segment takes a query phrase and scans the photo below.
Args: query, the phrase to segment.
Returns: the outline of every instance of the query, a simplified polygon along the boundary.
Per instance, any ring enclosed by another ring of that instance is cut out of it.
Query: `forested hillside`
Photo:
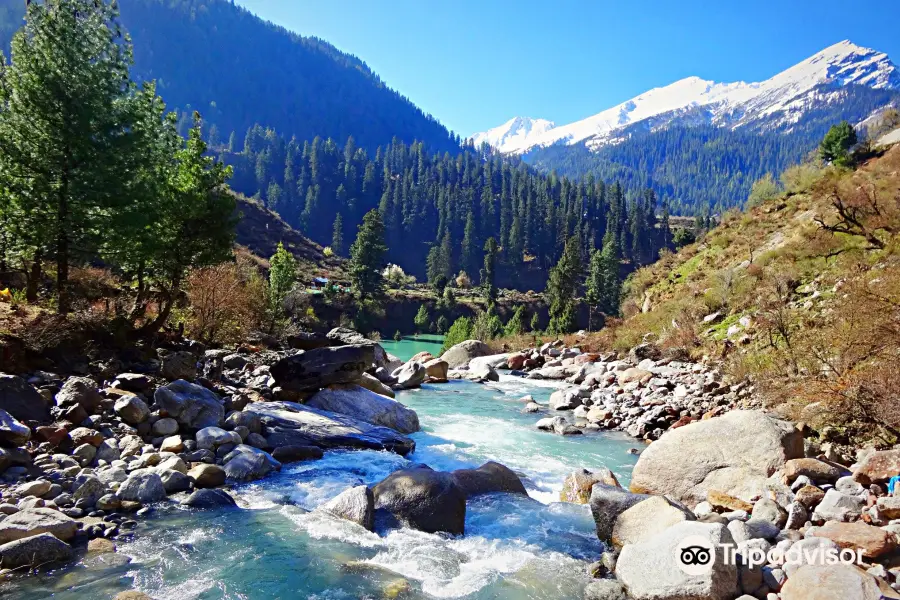
[[[301,36],[259,18],[228,0],[120,0],[121,23],[133,39],[135,67],[132,75],[138,80],[157,80],[159,92],[164,95],[169,106],[182,112],[182,134],[188,129],[192,109],[201,111],[213,142],[227,143],[233,133],[241,141],[249,127],[258,122],[299,139],[313,139],[316,135],[342,140],[353,134],[359,145],[373,151],[376,146],[389,143],[395,137],[408,143],[420,139],[432,150],[456,152],[458,142],[445,127],[387,86],[359,58],[343,53],[321,39]],[[26,3],[22,0],[0,0],[0,41],[7,56],[12,34],[21,27]]]
[[[769,173],[776,177],[788,167],[798,162],[814,149],[830,126],[842,120],[857,123],[863,121],[875,111],[900,97],[896,91],[853,85],[837,89],[822,85],[817,92],[830,100],[809,108],[799,122],[792,123],[790,128],[764,129],[759,127],[731,129],[707,125],[680,125],[654,130],[652,122],[641,122],[623,130],[623,141],[591,151],[584,144],[556,145],[532,150],[522,158],[542,171],[578,178],[589,173],[604,181],[620,180],[627,190],[653,189],[660,198],[666,201],[674,214],[690,215],[711,213],[720,214],[729,208],[742,206],[749,194],[753,182]],[[681,114],[681,121],[689,122],[690,118]]]

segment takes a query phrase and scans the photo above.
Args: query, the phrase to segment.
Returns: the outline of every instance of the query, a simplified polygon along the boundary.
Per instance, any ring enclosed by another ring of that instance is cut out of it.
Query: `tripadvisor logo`
[[[715,547],[708,538],[701,536],[688,536],[680,541],[680,542],[675,548],[675,556],[676,562],[683,572],[689,575],[702,575],[710,572],[714,565],[715,561]]]

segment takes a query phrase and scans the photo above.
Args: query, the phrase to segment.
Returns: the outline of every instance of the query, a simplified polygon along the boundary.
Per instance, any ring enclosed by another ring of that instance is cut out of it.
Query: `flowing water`
[[[561,485],[566,475],[576,468],[609,466],[626,485],[635,459],[627,450],[640,444],[623,436],[597,433],[565,438],[533,429],[539,414],[522,415],[520,397],[526,393],[545,404],[554,387],[505,375],[500,382],[487,385],[458,381],[398,394],[398,399],[417,411],[424,430],[414,435],[418,449],[406,459],[383,451],[331,451],[320,461],[287,465],[279,475],[232,489],[243,510],[191,511],[170,504],[157,509],[153,517],[142,521],[133,542],[119,542],[119,553],[86,559],[72,567],[15,581],[0,589],[0,598],[106,599],[125,589],[139,589],[160,600],[215,599],[243,600],[280,598],[341,599],[372,598],[560,599],[579,598],[586,583],[586,561],[596,560],[601,552],[588,507],[558,502]],[[401,529],[380,535],[312,510],[350,486],[374,483],[413,460],[441,470],[478,466],[489,459],[501,462],[522,475],[531,498],[497,493],[468,501],[465,537],[452,537]]]

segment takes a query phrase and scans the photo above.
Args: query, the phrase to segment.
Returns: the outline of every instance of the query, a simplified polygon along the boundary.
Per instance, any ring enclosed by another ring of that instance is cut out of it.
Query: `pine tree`
[[[333,226],[333,232],[331,246],[333,252],[338,255],[343,255],[343,221],[341,213],[337,213]]]
[[[282,318],[284,313],[283,303],[297,281],[298,277],[297,269],[298,264],[294,256],[284,248],[283,244],[279,242],[275,253],[269,260],[270,266],[267,296],[270,319],[270,333],[278,319]]]
[[[414,323],[418,331],[421,332],[427,331],[430,320],[430,315],[427,306],[424,304],[422,304],[419,309],[414,319]]]
[[[582,272],[580,241],[577,237],[572,236],[566,242],[563,254],[556,266],[551,270],[546,291],[548,301],[550,305],[550,323],[548,330],[555,334],[563,334],[573,332],[577,324],[574,311],[575,297]]]
[[[361,301],[379,297],[383,290],[382,272],[385,266],[384,257],[388,250],[384,240],[384,225],[380,213],[374,209],[366,214],[359,228],[356,240],[350,250],[350,259],[348,268],[353,290]]]
[[[819,147],[819,154],[823,161],[841,166],[848,166],[851,161],[849,153],[850,148],[857,143],[857,135],[855,130],[852,125],[846,121],[841,122],[832,126],[822,140]]]
[[[483,295],[488,305],[492,304],[496,300],[497,294],[497,289],[495,285],[495,268],[498,249],[495,239],[491,236],[487,241],[484,247],[484,266],[480,272],[480,282]]]
[[[519,305],[514,312],[513,315],[507,323],[505,327],[505,335],[510,336],[522,335],[525,331],[525,321],[524,306]]]

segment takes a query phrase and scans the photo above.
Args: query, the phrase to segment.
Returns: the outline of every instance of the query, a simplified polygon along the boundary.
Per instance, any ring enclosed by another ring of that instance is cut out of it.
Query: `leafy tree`
[[[278,318],[282,317],[284,300],[290,292],[298,279],[297,262],[294,256],[284,248],[283,244],[279,242],[276,252],[270,259],[268,294],[268,299],[270,318],[270,332]]]
[[[851,147],[857,143],[857,135],[855,130],[852,125],[846,121],[843,121],[831,127],[822,140],[819,147],[819,155],[823,161],[841,166],[849,166],[851,162],[849,151]]]
[[[343,220],[341,215],[339,212],[334,219],[333,231],[331,247],[334,253],[339,255],[343,254]]]
[[[484,266],[480,272],[480,278],[482,293],[487,303],[490,304],[496,300],[497,294],[497,289],[495,285],[495,267],[498,251],[498,247],[494,238],[490,237],[485,244],[484,249],[485,253],[484,258]]]
[[[384,256],[388,250],[384,240],[384,225],[380,212],[374,208],[366,214],[358,230],[357,237],[350,250],[350,259],[348,268],[353,291],[361,301],[381,296],[383,290],[383,282],[382,271],[384,267]]]
[[[419,309],[414,319],[414,323],[418,331],[422,332],[427,330],[431,319],[427,306],[424,304],[422,304]]]
[[[487,310],[479,313],[472,325],[471,338],[483,341],[488,341],[496,338],[503,334],[504,330],[504,325],[495,311],[492,304]]]
[[[512,316],[505,326],[505,335],[510,336],[522,335],[525,331],[525,315],[524,306],[521,305],[517,307]]]
[[[676,229],[673,239],[676,250],[696,242],[696,237],[693,231],[687,228]]]
[[[535,312],[532,317],[530,323],[530,327],[529,327],[532,332],[536,332],[540,330],[540,318],[537,312]]]
[[[441,315],[438,319],[436,323],[436,332],[439,334],[445,334],[447,331],[449,325],[448,320],[445,315]]]
[[[26,249],[38,263],[45,258],[55,258],[59,312],[66,313],[70,307],[69,266],[78,257],[88,257],[100,244],[98,237],[109,231],[108,216],[127,201],[140,158],[139,136],[135,128],[136,88],[129,78],[131,42],[121,40],[116,3],[91,0],[58,0],[28,3],[25,26],[12,38],[12,62],[0,64],[0,168],[3,176],[3,212],[17,221],[16,235],[21,236],[20,249]]]
[[[465,317],[460,317],[451,325],[445,337],[441,352],[442,353],[454,346],[464,341],[471,339],[472,329],[472,323],[470,319]]]
[[[573,236],[567,240],[562,256],[556,266],[551,270],[546,292],[550,307],[550,318],[549,332],[556,334],[562,334],[574,331],[576,324],[574,308],[575,297],[582,272],[582,266],[580,242],[577,237]]]
[[[781,194],[781,190],[771,173],[767,173],[761,178],[754,182],[747,203],[747,207],[753,207],[775,198]]]
[[[427,274],[428,282],[436,289],[443,290],[452,275],[452,246],[449,231],[443,236],[440,244],[434,245],[428,253],[427,262]]]

